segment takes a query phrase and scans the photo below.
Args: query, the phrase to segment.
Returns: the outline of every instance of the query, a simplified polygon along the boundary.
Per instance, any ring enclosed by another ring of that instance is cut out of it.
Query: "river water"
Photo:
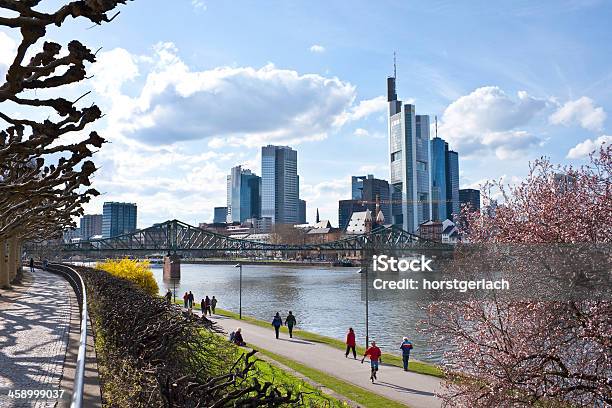
[[[364,345],[365,339],[365,302],[362,298],[361,275],[353,268],[307,266],[243,265],[242,302],[243,314],[270,321],[278,310],[284,318],[290,309],[297,318],[297,328],[344,340],[348,327],[354,327],[358,344]],[[386,296],[381,299],[374,299],[369,302],[369,325],[370,339],[375,340],[382,350],[399,355],[399,344],[405,335],[414,343],[413,356],[420,360],[439,363],[442,351],[433,349],[426,336],[417,330],[417,322],[424,318],[424,313],[415,301],[399,296]],[[197,303],[206,295],[218,298],[218,308],[239,312],[239,269],[232,265],[181,264],[181,280],[176,282],[177,300],[187,291],[193,291]],[[153,272],[162,293],[173,289],[173,282],[164,281],[161,266],[154,266]],[[243,336],[248,343],[248,331]]]

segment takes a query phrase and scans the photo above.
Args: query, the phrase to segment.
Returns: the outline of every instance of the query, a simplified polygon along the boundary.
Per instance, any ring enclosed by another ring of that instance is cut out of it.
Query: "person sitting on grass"
[[[241,328],[240,327],[236,329],[236,331],[231,333],[230,336],[229,341],[239,346],[246,346],[246,344],[243,339],[241,332]]]

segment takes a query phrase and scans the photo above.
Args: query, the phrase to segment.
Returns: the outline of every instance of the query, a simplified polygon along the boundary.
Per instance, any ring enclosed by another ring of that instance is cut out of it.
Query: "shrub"
[[[159,292],[159,288],[154,278],[148,261],[138,261],[125,258],[121,260],[109,260],[98,263],[96,267],[109,273],[119,278],[125,279],[134,283],[144,290],[144,291],[153,296],[157,295]]]

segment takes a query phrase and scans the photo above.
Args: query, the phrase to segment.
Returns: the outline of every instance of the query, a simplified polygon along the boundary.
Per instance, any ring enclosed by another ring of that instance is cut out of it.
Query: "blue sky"
[[[94,50],[102,46],[92,79],[68,91],[76,95],[92,87],[95,91],[81,102],[99,104],[108,115],[94,127],[110,141],[95,158],[101,167],[94,183],[104,194],[86,209],[98,213],[104,200],[125,200],[139,203],[139,227],[175,217],[191,223],[211,220],[213,206],[225,205],[225,176],[233,165],[244,164],[259,174],[261,144],[289,144],[298,150],[301,196],[308,201],[308,217],[311,221],[318,206],[322,215],[337,223],[337,200],[350,197],[350,176],[369,173],[388,179],[385,90],[385,78],[392,73],[392,54],[397,51],[398,94],[404,101],[414,101],[418,114],[438,115],[439,133],[460,155],[461,187],[475,187],[488,178],[518,182],[526,174],[529,161],[544,155],[559,163],[582,165],[585,155],[603,141],[611,141],[612,79],[612,2],[591,0],[487,2],[339,1],[299,1],[137,0],[121,8],[121,14],[110,24],[93,28],[81,21],[50,31],[50,38],[63,43],[77,37]],[[4,70],[17,34],[6,29],[0,35],[0,70]],[[41,6],[52,10],[59,2],[48,0]]]

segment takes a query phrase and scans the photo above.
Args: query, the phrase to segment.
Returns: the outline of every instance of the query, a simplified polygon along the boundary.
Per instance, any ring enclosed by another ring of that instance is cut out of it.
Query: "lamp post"
[[[366,301],[365,308],[365,327],[366,331],[365,342],[365,347],[367,350],[369,343],[369,299],[368,294],[369,290],[368,279],[368,268],[366,267],[364,272],[364,269],[360,269],[357,273],[361,273],[365,272],[365,303]]]
[[[240,276],[239,281],[239,318],[241,321],[242,317],[242,264],[238,263],[240,264],[236,264],[235,267],[239,268],[240,273],[239,276]]]

